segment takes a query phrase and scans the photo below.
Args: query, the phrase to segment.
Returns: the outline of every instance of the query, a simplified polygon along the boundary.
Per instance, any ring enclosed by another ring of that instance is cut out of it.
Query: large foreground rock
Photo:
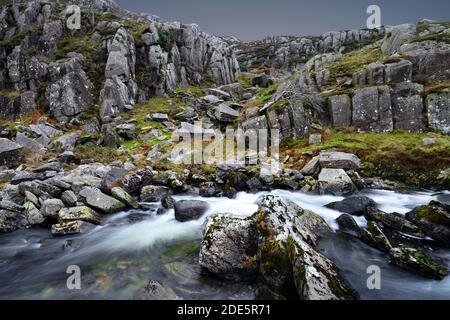
[[[209,217],[206,222],[204,227],[204,231],[199,260],[200,265],[211,272],[226,278],[247,277],[255,276],[258,268],[257,257],[257,250],[258,246],[257,239],[257,230],[254,221],[250,218],[241,218],[230,215],[224,215],[220,214]]]
[[[203,267],[216,274],[222,276],[231,274],[240,275],[254,275],[256,268],[259,273],[256,277],[266,286],[285,297],[309,300],[327,300],[352,298],[352,292],[338,275],[336,268],[332,262],[314,249],[319,239],[319,234],[332,232],[322,218],[312,212],[302,209],[292,202],[278,197],[269,195],[259,199],[259,211],[250,218],[240,218],[227,215],[219,215],[209,218],[205,226],[204,235],[200,256],[200,261]]]
[[[268,284],[274,288],[290,290],[290,280],[294,279],[294,288],[300,299],[309,300],[324,300],[347,299],[352,297],[351,291],[340,277],[333,263],[327,258],[314,249],[318,242],[320,234],[331,231],[325,221],[319,216],[310,211],[301,208],[292,202],[279,197],[268,195],[259,200],[260,207],[255,217],[258,229],[263,236],[260,242],[259,250],[261,275]]]
[[[21,153],[22,147],[19,145],[9,140],[4,138],[0,138],[0,166],[13,166],[19,163],[21,158]]]

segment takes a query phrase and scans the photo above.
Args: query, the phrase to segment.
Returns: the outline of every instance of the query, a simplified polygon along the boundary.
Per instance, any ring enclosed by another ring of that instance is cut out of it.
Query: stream
[[[185,195],[173,197],[177,200],[197,199],[209,202],[210,210],[201,220],[182,223],[175,221],[173,209],[161,216],[155,215],[159,205],[149,205],[147,210],[133,210],[109,216],[102,225],[81,235],[59,238],[52,237],[49,230],[39,229],[22,230],[0,236],[0,299],[135,299],[137,292],[151,280],[156,280],[171,288],[180,299],[255,299],[257,290],[252,283],[234,283],[203,274],[198,264],[198,255],[202,234],[202,226],[206,216],[216,213],[230,213],[243,216],[250,216],[257,210],[256,199],[265,193],[252,194],[240,192],[235,199],[221,198],[204,198]],[[340,270],[342,275],[358,293],[361,299],[450,299],[450,277],[440,281],[420,277],[391,265],[388,256],[345,234],[338,232],[320,242],[319,250],[334,261]],[[372,190],[359,193],[374,199],[382,211],[404,213],[438,198],[429,192],[399,193],[389,191]],[[333,229],[337,229],[336,219],[341,213],[324,207],[327,203],[342,200],[342,197],[314,195],[280,190],[275,190],[270,193],[290,199],[305,209],[309,209],[322,216]],[[365,284],[369,275],[365,272],[370,265],[377,265],[381,268],[382,290],[369,290]],[[72,264],[81,268],[81,290],[68,290],[66,283],[68,276],[66,270]],[[435,252],[450,268],[450,249]],[[364,218],[357,218],[357,223],[363,226],[366,222]]]

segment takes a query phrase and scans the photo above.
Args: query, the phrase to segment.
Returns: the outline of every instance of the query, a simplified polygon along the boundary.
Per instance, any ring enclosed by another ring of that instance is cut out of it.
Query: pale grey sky
[[[216,35],[233,35],[243,40],[256,40],[272,35],[318,35],[328,31],[364,27],[367,19],[366,9],[371,4],[379,5],[382,10],[382,21],[384,25],[414,22],[425,18],[443,21],[450,21],[450,0],[444,0],[382,0],[378,1],[368,0],[216,0],[115,0],[122,7],[139,13],[144,12],[157,15],[167,20],[188,23],[197,23],[203,30]]]

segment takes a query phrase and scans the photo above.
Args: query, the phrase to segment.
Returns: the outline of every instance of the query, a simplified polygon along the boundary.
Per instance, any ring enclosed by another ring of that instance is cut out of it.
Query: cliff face
[[[225,84],[233,82],[239,71],[237,61],[231,48],[222,40],[199,30],[198,26],[164,22],[158,17],[147,15],[138,15],[119,8],[112,0],[96,0],[90,8],[86,6],[92,2],[80,0],[54,3],[36,0],[14,5],[2,6],[0,10],[0,35],[2,45],[0,50],[1,108],[3,118],[15,119],[35,108],[46,110],[59,121],[67,121],[98,105],[101,117],[105,119],[131,108],[138,101],[144,101],[152,96],[171,94],[179,86],[198,85],[206,80],[212,83]],[[82,11],[81,30],[68,30],[66,20],[72,13],[66,11],[67,4],[81,5]]]
[[[259,52],[264,61],[260,61],[268,72],[274,72],[273,65],[281,64],[281,70],[290,72],[297,71],[293,76],[279,82],[277,92],[259,110],[248,110],[243,119],[242,126],[247,129],[264,128],[282,129],[282,139],[297,138],[309,135],[313,121],[335,128],[351,128],[359,132],[372,132],[383,133],[397,131],[416,133],[428,130],[437,130],[446,134],[450,133],[450,109],[449,92],[450,66],[450,51],[448,23],[439,23],[423,21],[416,25],[412,24],[389,27],[386,31],[382,30],[376,36],[364,38],[362,42],[346,42],[349,33],[333,33],[333,39],[344,39],[339,34],[347,36],[342,42],[327,40],[330,36],[322,36],[315,45],[311,44],[303,53],[309,52],[312,58],[298,66],[289,64],[292,55],[276,54],[272,56],[274,46],[286,46],[293,43],[300,43],[295,39],[281,39],[270,43],[270,48]],[[242,63],[252,66],[255,56],[241,53],[237,54]]]

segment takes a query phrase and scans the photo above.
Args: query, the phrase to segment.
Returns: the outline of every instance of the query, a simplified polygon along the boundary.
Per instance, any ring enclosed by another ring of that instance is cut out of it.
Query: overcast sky
[[[382,10],[382,25],[389,25],[417,21],[425,18],[443,21],[450,21],[450,0],[384,0],[380,1],[360,0],[221,0],[115,0],[122,7],[139,13],[144,12],[157,15],[166,20],[188,23],[197,23],[203,30],[216,35],[233,35],[243,40],[256,40],[272,35],[319,35],[328,31],[364,27],[367,19],[366,9],[371,4],[378,4]]]

